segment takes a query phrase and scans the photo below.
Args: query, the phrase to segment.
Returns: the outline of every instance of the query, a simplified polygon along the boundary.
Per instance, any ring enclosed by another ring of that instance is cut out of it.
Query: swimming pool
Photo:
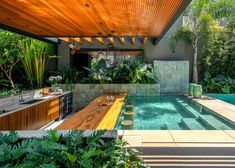
[[[121,126],[121,124],[124,120],[124,113],[126,110],[127,103],[131,101],[134,106],[134,113],[133,120],[129,119],[127,120],[131,120],[134,124],[133,128],[129,128],[127,129],[144,130],[228,130],[235,129],[235,126],[227,120],[219,116],[214,112],[196,103],[189,99],[185,96],[166,96],[144,97],[136,97],[126,96],[126,103],[122,110],[116,125],[115,129],[126,129]]]
[[[206,94],[209,96],[214,98],[219,99],[221,100],[235,105],[235,94]]]

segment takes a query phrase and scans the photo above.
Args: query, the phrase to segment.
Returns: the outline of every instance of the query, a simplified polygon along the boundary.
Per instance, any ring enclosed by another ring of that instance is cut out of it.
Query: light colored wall
[[[192,60],[193,53],[192,46],[184,42],[180,42],[176,45],[176,49],[175,53],[172,53],[169,48],[169,37],[172,32],[173,32],[182,25],[183,21],[182,17],[180,17],[169,30],[161,40],[158,44],[159,45],[155,46],[151,45],[149,41],[148,42],[144,47],[146,61],[149,63],[153,63],[155,60],[168,61],[189,61],[190,68],[189,69],[190,73],[190,78],[191,80],[192,72],[192,66],[193,58]]]
[[[73,86],[72,84],[73,100],[73,107],[74,111],[77,111],[88,104],[94,99],[99,96],[105,93],[126,93],[130,96],[156,96],[160,94],[160,85],[158,84],[74,84]],[[66,85],[63,84],[59,86],[64,90],[67,90]]]

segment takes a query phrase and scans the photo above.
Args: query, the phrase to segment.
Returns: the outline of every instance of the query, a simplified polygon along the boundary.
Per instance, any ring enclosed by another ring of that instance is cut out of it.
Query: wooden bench
[[[89,104],[84,108],[70,117],[62,123],[55,129],[59,130],[90,130],[101,129],[112,130],[115,126],[119,116],[126,97],[126,93],[121,93],[117,94],[104,94],[100,96],[95,99]],[[114,96],[114,103],[112,104],[107,104],[106,96]]]

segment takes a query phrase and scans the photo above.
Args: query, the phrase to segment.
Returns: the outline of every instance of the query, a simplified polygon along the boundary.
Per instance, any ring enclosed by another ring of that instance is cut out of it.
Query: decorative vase
[[[200,85],[194,85],[193,88],[193,94],[194,98],[201,98],[202,94],[202,86]]]
[[[197,85],[194,83],[190,83],[188,87],[188,96],[193,96],[193,89],[194,85]]]
[[[58,92],[60,88],[61,87],[55,86],[57,87],[52,87],[50,88],[52,92]]]

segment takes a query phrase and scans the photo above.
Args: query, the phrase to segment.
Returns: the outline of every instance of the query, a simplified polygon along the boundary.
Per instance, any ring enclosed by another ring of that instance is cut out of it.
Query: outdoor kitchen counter
[[[34,102],[32,98],[31,99],[27,99],[25,100],[27,104],[21,103],[20,102],[12,106],[9,106],[9,108],[3,108],[7,110],[9,110],[3,114],[0,115],[0,130],[8,131],[9,130],[37,130],[51,123],[60,118],[63,113],[62,109],[62,101],[61,96],[66,97],[68,93],[69,94],[72,92],[64,92],[63,94],[51,96],[46,96],[41,100]],[[28,102],[31,101],[33,102]]]
[[[72,92],[70,91],[66,91],[61,94],[57,95],[52,95],[44,96],[40,98],[36,99],[28,99],[22,102],[16,103],[18,104],[11,105],[7,107],[5,107],[2,109],[0,109],[0,111],[6,110],[4,111],[7,111],[1,114],[0,112],[0,117],[2,117],[19,111],[24,109],[29,108],[42,103],[58,98],[68,94]],[[23,104],[26,102],[33,101],[36,100],[34,103],[27,104]]]

